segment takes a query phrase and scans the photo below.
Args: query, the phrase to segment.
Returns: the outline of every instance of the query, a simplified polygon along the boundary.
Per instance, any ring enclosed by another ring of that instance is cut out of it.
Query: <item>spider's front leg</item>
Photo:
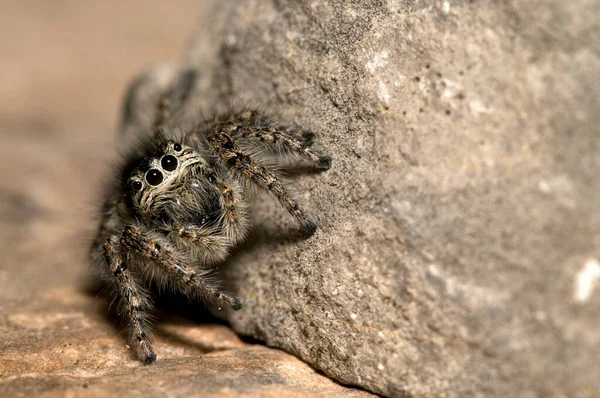
[[[316,230],[316,224],[308,218],[304,212],[299,208],[298,204],[289,194],[283,185],[277,177],[260,164],[252,160],[247,154],[243,153],[231,138],[226,134],[218,130],[209,131],[208,139],[222,162],[232,169],[236,170],[244,176],[252,181],[262,188],[272,193],[286,209],[292,215],[298,220],[307,234],[312,235]]]
[[[246,111],[235,116],[229,126],[229,132],[234,139],[244,139],[258,143],[267,148],[284,153],[292,153],[300,156],[312,162],[318,169],[327,170],[331,167],[331,157],[318,155],[314,150],[309,148],[314,142],[314,133],[307,130],[302,130],[289,126],[285,126],[273,124],[267,117],[256,111]]]
[[[228,294],[219,289],[204,276],[181,260],[166,238],[156,236],[151,238],[138,226],[130,226],[125,228],[120,241],[123,246],[135,251],[147,258],[152,260],[169,276],[173,283],[180,287],[186,294],[198,295],[209,301],[216,301],[220,307],[225,304],[236,310],[240,310],[242,305],[239,299]]]
[[[138,354],[143,360],[145,364],[150,364],[156,361],[156,355],[150,341],[150,330],[147,313],[150,307],[150,301],[147,293],[140,284],[127,269],[127,265],[123,260],[120,250],[121,245],[118,235],[111,235],[104,242],[104,253],[105,261],[109,268],[109,272],[112,274],[119,307],[118,310],[118,315],[126,324],[129,336],[130,343],[135,347]]]

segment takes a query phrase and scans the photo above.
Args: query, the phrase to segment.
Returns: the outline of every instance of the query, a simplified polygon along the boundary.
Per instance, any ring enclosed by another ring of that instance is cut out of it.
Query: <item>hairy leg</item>
[[[229,118],[229,123],[233,125],[233,130],[230,131],[234,137],[237,131],[242,132],[242,129],[247,128],[251,128],[267,130],[274,128],[275,124],[265,113],[255,110],[247,110],[235,114],[234,116]],[[280,128],[285,130],[289,136],[301,142],[304,146],[309,147],[313,145],[315,140],[315,135],[312,131],[290,126],[280,126]]]
[[[234,116],[228,123],[228,127],[224,130],[234,139],[246,139],[260,144],[261,146],[269,148],[277,152],[290,153],[296,154],[310,161],[319,169],[326,170],[331,167],[331,157],[319,155],[309,148],[314,141],[314,133],[306,130],[302,130],[289,126],[276,125],[264,115],[255,111],[247,111]]]
[[[242,197],[243,191],[238,182],[227,178],[222,179],[220,177],[217,182],[220,189],[220,202],[222,211],[221,223],[225,234],[232,244],[239,242],[244,238],[248,227],[246,205]]]
[[[168,241],[163,238],[151,238],[143,232],[140,227],[134,227],[130,226],[125,228],[120,240],[122,245],[139,253],[143,256],[154,261],[170,278],[177,286],[181,287],[183,291],[189,294],[196,294],[210,301],[215,301],[220,305],[228,305],[235,310],[239,310],[242,306],[240,300],[222,291],[191,267],[180,260],[175,251],[171,249]]]
[[[283,185],[277,177],[263,166],[251,159],[248,155],[244,154],[231,138],[226,134],[216,129],[208,133],[208,139],[214,148],[221,161],[229,167],[239,172],[262,188],[272,193],[286,209],[291,214],[296,218],[306,232],[310,234],[314,233],[316,229],[316,224],[310,220],[300,208],[297,203],[289,194]]]
[[[118,230],[119,226],[120,220],[118,213],[118,207],[121,203],[120,201],[116,200],[105,201],[102,212],[102,217],[100,223],[99,229],[91,249],[94,250],[99,247],[103,247],[104,242],[109,235],[113,234],[113,231]]]
[[[150,341],[150,328],[148,322],[148,316],[147,312],[151,305],[146,291],[134,277],[127,271],[127,267],[122,258],[120,251],[120,243],[118,235],[111,235],[104,241],[104,254],[105,260],[110,272],[113,276],[114,288],[117,295],[118,303],[118,315],[125,322],[128,332],[130,341],[146,365],[155,362],[156,356]]]
[[[173,233],[184,242],[191,244],[192,248],[196,249],[195,258],[202,259],[203,265],[210,265],[224,261],[228,253],[232,243],[228,237],[212,228],[208,228],[190,225],[174,228]]]

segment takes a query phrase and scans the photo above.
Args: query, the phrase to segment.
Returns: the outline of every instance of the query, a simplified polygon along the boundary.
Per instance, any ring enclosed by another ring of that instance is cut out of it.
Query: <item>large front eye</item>
[[[155,186],[159,185],[163,180],[163,174],[157,169],[151,169],[146,173],[145,178],[149,185]]]
[[[161,165],[164,170],[168,171],[172,171],[176,169],[178,165],[178,161],[177,160],[174,156],[170,155],[166,155],[162,157],[161,161]]]

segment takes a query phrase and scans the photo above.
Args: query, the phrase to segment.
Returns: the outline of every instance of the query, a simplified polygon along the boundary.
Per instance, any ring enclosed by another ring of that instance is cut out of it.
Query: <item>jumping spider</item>
[[[149,286],[155,283],[172,288],[205,302],[240,310],[242,306],[241,300],[221,290],[209,276],[209,270],[224,260],[232,247],[243,239],[249,228],[247,209],[251,190],[256,187],[271,193],[298,222],[307,234],[315,233],[316,226],[299,207],[276,175],[262,164],[273,154],[297,155],[312,162],[317,169],[326,170],[331,167],[331,157],[319,155],[310,149],[314,136],[312,132],[274,124],[268,117],[257,111],[245,111],[214,118],[183,132],[177,132],[167,126],[170,116],[169,97],[163,97],[158,104],[151,138],[140,144],[124,163],[120,172],[120,180],[106,200],[100,227],[91,251],[93,257],[116,297],[118,315],[125,325],[131,345],[145,364],[155,363],[156,355],[151,343],[149,313],[152,308]]]

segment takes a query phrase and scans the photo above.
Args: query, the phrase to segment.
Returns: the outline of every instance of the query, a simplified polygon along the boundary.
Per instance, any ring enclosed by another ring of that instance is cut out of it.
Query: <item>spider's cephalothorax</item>
[[[314,233],[316,226],[299,207],[273,172],[263,165],[270,158],[279,154],[297,155],[309,160],[319,169],[326,170],[331,166],[331,157],[318,155],[310,149],[314,136],[311,132],[274,124],[260,112],[248,111],[215,118],[178,135],[166,127],[169,115],[167,98],[163,98],[158,109],[153,136],[141,144],[125,163],[121,171],[121,179],[107,199],[101,224],[91,251],[103,274],[107,277],[117,299],[119,316],[126,325],[131,343],[144,363],[152,363],[157,358],[150,341],[148,315],[152,308],[148,286],[153,282],[171,287],[219,307],[228,306],[236,310],[242,309],[240,300],[221,290],[207,274],[209,269],[225,259],[230,249],[243,238],[248,229],[247,206],[252,186],[274,195],[308,234]]]

